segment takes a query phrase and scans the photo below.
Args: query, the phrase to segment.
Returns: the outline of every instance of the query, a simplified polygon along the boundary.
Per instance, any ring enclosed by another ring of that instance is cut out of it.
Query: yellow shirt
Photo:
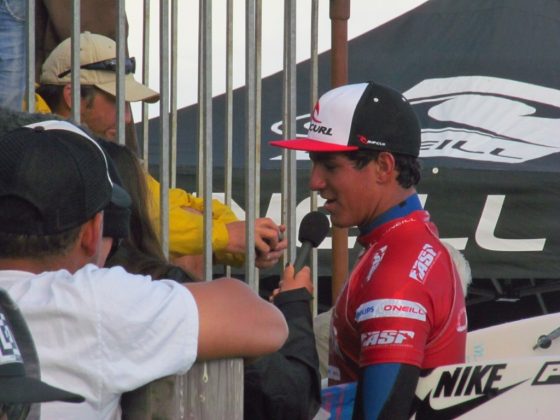
[[[181,189],[169,188],[169,246],[171,254],[180,255],[197,255],[203,253],[203,199],[192,195]],[[216,263],[240,266],[244,261],[244,254],[233,254],[225,251],[229,238],[226,224],[239,220],[230,208],[214,198],[212,202],[212,247]],[[146,177],[150,196],[150,204],[149,213],[154,226],[159,234],[160,224],[160,183],[147,173]],[[190,207],[194,212],[187,211]]]
[[[203,199],[194,196],[181,189],[171,188],[169,192],[169,252],[175,256],[188,255],[199,255],[203,253]],[[244,263],[244,254],[235,254],[224,251],[230,238],[225,224],[238,220],[232,210],[224,204],[217,200],[212,200],[212,246],[215,263],[240,266]],[[146,174],[146,180],[149,192],[149,212],[150,218],[157,233],[160,234],[160,184],[150,174]],[[36,93],[36,111],[43,113],[51,113],[50,109],[41,96]],[[196,212],[188,212],[189,208]]]

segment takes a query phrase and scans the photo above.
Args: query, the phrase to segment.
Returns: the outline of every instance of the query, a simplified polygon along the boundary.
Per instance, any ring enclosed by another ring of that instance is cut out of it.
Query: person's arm
[[[280,350],[272,354],[262,357],[245,367],[244,394],[244,408],[245,418],[254,418],[304,420],[312,418],[320,406],[320,379],[317,353],[315,343],[310,306],[313,289],[309,268],[305,267],[294,276],[294,269],[291,264],[284,271],[283,279],[273,294],[273,302],[282,312],[288,324],[289,330],[289,338]]]
[[[203,200],[188,193],[182,189],[172,188],[169,192],[169,241],[170,251],[174,256],[203,254]],[[224,251],[229,239],[226,224],[238,220],[230,208],[216,200],[212,200],[213,221],[212,236],[212,246],[214,251]],[[151,219],[155,228],[159,233],[160,215],[160,183],[149,174],[145,174],[150,195],[149,211]]]
[[[238,357],[256,357],[276,351],[284,344],[288,335],[288,329],[283,315],[275,306],[265,301],[250,289],[248,285],[238,280],[222,278],[208,282],[184,284],[196,300],[199,316],[199,332],[197,360]]]
[[[408,419],[420,373],[420,369],[415,366],[399,363],[383,363],[368,366],[360,370],[360,375],[355,402],[353,419],[377,420],[384,419],[391,420]]]

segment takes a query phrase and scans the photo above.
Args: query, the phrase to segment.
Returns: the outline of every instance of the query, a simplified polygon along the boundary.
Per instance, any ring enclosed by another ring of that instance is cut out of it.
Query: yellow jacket
[[[175,257],[183,255],[198,255],[203,253],[203,199],[194,196],[181,189],[171,188],[169,192],[169,246],[170,254]],[[230,239],[225,225],[238,219],[229,207],[217,200],[212,200],[212,246],[215,263],[240,266],[244,263],[244,254],[235,254],[224,251]],[[146,179],[150,197],[149,210],[150,218],[157,233],[160,234],[160,183],[146,172]],[[36,112],[47,113],[52,112],[40,95],[36,94]],[[187,211],[190,207],[194,212]]]
[[[169,188],[169,252],[175,256],[182,255],[197,255],[203,253],[203,199],[192,195],[181,189]],[[233,254],[225,251],[229,238],[226,224],[239,220],[228,206],[215,199],[212,202],[212,248],[214,252],[214,261],[218,263],[238,266],[244,263],[244,254]],[[158,234],[160,227],[160,183],[147,173],[146,177],[151,200],[149,210],[151,219]]]

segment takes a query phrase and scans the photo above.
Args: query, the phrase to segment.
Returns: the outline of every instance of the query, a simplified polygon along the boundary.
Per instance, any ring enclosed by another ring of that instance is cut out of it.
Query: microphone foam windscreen
[[[304,216],[301,222],[299,229],[298,238],[300,242],[310,242],[313,247],[317,247],[324,239],[328,233],[330,226],[329,220],[324,213],[317,211],[312,211]]]

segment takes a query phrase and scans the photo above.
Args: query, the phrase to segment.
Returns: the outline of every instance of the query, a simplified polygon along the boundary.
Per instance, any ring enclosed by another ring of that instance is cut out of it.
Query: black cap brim
[[[85,398],[77,394],[69,392],[47,384],[34,378],[22,377],[4,377],[0,379],[0,402],[5,403],[31,403],[42,402],[59,401],[75,403],[85,402]]]

